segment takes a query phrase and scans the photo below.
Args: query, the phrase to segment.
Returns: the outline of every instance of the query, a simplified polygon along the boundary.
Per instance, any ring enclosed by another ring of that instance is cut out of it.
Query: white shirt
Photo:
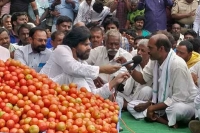
[[[200,35],[199,31],[200,27],[200,5],[199,5],[196,10],[196,14],[195,19],[193,23],[193,30],[199,35]]]
[[[1,46],[0,47],[0,60],[6,61],[6,60],[10,58],[10,54],[9,50]]]
[[[91,15],[91,21],[93,22],[98,21],[99,23],[99,25],[101,25],[106,16],[110,14],[110,8],[109,8],[105,6],[103,7],[103,11],[100,13],[95,12],[92,8]],[[99,21],[100,20],[102,21]]]
[[[83,0],[79,6],[77,17],[75,19],[74,24],[76,24],[78,22],[84,22],[85,24],[87,17],[90,17],[87,15],[91,15],[92,7],[95,1],[96,0],[92,0],[90,5],[87,4],[86,0],[84,0],[84,2]]]
[[[178,46],[180,42],[184,40],[184,35],[180,33],[179,39],[178,39],[177,44]]]
[[[189,70],[184,60],[178,56],[176,54],[175,57],[172,61],[173,61],[171,65],[170,71],[170,75],[171,75],[169,83],[172,90],[172,94],[164,101],[165,104],[169,106],[174,103],[178,102],[189,103],[194,101],[195,96],[196,96],[198,91],[194,84]],[[153,70],[156,63],[156,61],[154,61],[150,60],[143,70],[143,77],[146,82],[148,81],[152,81],[153,77]],[[161,80],[160,82],[162,82]]]
[[[52,53],[49,59],[46,64],[42,69],[40,72],[41,73],[46,74],[49,78],[53,78],[63,73],[64,73],[71,76],[81,78],[81,77],[85,78],[89,78],[93,79],[93,80],[97,78],[99,73],[99,66],[93,66],[86,64],[82,64],[82,62],[80,62],[73,58],[73,54],[72,53],[71,48],[66,45],[58,45],[57,47]]]
[[[113,60],[111,60],[109,61],[108,53],[106,47],[104,46],[99,46],[95,48],[90,51],[90,55],[88,59],[89,60],[86,60],[88,64],[98,66],[102,66],[110,64],[111,65],[121,65],[117,63],[114,59],[121,56],[125,57],[127,61],[128,61],[132,60],[132,55],[128,52],[125,50],[121,48],[119,48],[119,49],[115,56]],[[111,75],[105,74],[99,74],[99,76],[104,82],[105,83],[106,83],[113,79],[113,77],[117,75],[122,72],[127,72],[127,69],[124,67],[123,66],[120,70]]]
[[[199,90],[200,88],[200,62],[197,62],[195,65],[190,68],[190,72],[196,74],[198,78],[197,82]]]
[[[28,45],[21,47],[20,47],[16,50],[15,50],[14,54],[14,58],[15,60],[19,60],[21,63],[26,65],[34,69],[38,72],[40,71],[42,67],[46,64],[46,62],[49,58],[52,52],[48,49],[46,48],[45,50],[40,52],[41,53],[37,53],[33,52],[31,45],[30,43],[29,45]]]

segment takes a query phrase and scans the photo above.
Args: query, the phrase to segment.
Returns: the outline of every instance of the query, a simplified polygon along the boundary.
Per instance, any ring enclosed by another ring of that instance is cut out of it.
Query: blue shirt
[[[51,43],[51,38],[49,38],[47,39],[46,48],[52,48],[53,47]]]
[[[166,27],[167,23],[166,8],[166,6],[172,6],[173,4],[172,0],[140,0],[139,4],[138,5],[138,9],[141,10],[145,9],[145,24],[144,29],[145,29],[151,32],[151,33],[155,32],[159,30],[164,30],[168,27]]]
[[[56,10],[61,13],[59,14],[62,16],[68,16],[73,22],[74,18],[74,13],[77,13],[78,12],[79,4],[78,0],[73,0],[75,3],[75,8],[73,8],[71,4],[66,3],[65,0],[61,0],[61,4],[60,4],[55,7],[55,11]],[[57,19],[58,18],[54,17],[54,22],[53,23],[55,24]]]

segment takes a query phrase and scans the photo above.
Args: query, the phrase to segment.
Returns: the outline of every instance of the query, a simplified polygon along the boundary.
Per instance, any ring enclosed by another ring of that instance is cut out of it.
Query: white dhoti
[[[186,103],[188,104],[182,103],[175,103],[173,104],[169,107],[166,108],[165,112],[167,116],[168,120],[168,125],[171,126],[175,125],[177,121],[180,121],[189,122],[194,115],[195,113],[194,103]],[[132,102],[129,103],[127,108],[130,113],[137,119],[145,118],[147,115],[147,109],[142,112],[136,112],[133,108],[140,103],[146,103],[143,101],[133,101],[135,102],[130,103]],[[157,113],[159,113],[158,111]]]
[[[195,117],[197,118],[198,117],[200,121],[200,91],[199,94],[196,96],[194,101],[195,105]]]
[[[135,100],[137,100],[146,101],[151,100],[152,96],[152,88],[148,86],[145,86],[138,91],[133,94],[128,96],[122,93],[118,93],[116,99],[116,100],[118,103],[121,109],[123,107],[124,103],[124,98],[128,103]]]
[[[168,107],[167,107],[165,111],[168,119],[168,125],[171,126],[175,125],[177,121],[189,122],[194,115],[195,113],[194,103],[186,103],[188,104],[182,103],[176,103],[172,104],[172,106]]]

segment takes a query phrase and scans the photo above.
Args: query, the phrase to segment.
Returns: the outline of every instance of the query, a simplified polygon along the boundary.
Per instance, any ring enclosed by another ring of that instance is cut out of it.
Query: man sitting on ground
[[[144,84],[150,81],[153,81],[153,93],[152,102],[147,102],[141,101],[138,105],[142,106],[136,110],[133,106],[128,104],[128,110],[135,110],[141,118],[145,118],[151,121],[155,121],[160,122],[174,128],[178,127],[177,121],[189,122],[195,113],[194,104],[194,99],[196,96],[198,91],[193,81],[192,82],[192,77],[184,60],[175,54],[175,53],[171,48],[171,44],[168,38],[163,34],[156,34],[150,38],[148,43],[150,59],[152,59],[148,63],[144,68],[142,73],[135,70],[131,71],[131,74],[134,80],[140,83],[140,84]],[[126,65],[127,69],[128,69],[132,66]],[[122,63],[126,62],[125,59]]]

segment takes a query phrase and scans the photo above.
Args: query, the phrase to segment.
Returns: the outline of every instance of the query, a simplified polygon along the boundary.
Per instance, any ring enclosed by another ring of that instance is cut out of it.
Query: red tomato
[[[14,128],[15,122],[12,120],[8,120],[6,123],[6,127],[10,129]]]
[[[0,119],[0,128],[5,127],[5,123],[6,123],[4,119]]]
[[[94,133],[96,129],[94,125],[88,125],[87,127],[87,131],[90,133]]]
[[[8,121],[10,119],[10,115],[7,113],[5,113],[0,117],[6,121]]]
[[[27,95],[28,91],[28,87],[26,86],[21,86],[19,91],[21,91],[19,92],[23,95]]]
[[[35,111],[31,110],[30,109],[27,113],[27,117],[29,117],[34,118],[36,115]]]
[[[38,128],[39,126],[40,131],[46,131],[48,127],[46,123],[43,121],[38,123]]]
[[[12,115],[11,118],[14,122],[14,123],[18,123],[19,121],[19,117],[16,115]]]

